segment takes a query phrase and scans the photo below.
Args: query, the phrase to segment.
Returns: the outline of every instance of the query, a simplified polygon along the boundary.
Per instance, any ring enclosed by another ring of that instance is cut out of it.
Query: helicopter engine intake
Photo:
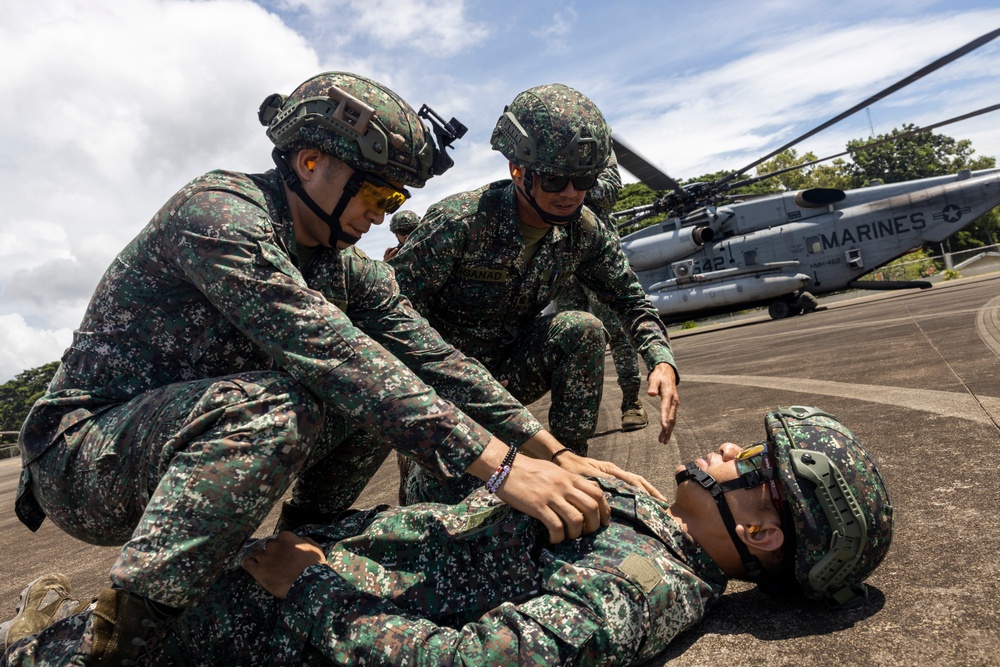
[[[663,232],[622,241],[622,247],[633,270],[638,271],[652,269],[666,265],[689,255],[713,240],[715,235],[712,229],[706,225],[678,228],[670,223],[662,223]]]

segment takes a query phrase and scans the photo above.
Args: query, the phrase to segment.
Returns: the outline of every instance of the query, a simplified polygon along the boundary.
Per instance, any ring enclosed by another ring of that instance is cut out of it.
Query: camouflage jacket
[[[113,262],[101,280],[46,395],[35,404],[22,429],[20,441],[25,466],[43,453],[58,434],[108,407],[167,384],[254,370],[280,369],[292,375],[318,397],[442,475],[460,475],[481,452],[490,436],[482,426],[438,395],[429,383],[470,406],[475,418],[515,444],[541,430],[541,425],[476,363],[442,341],[400,295],[388,266],[329,248],[314,255],[304,277],[298,266],[292,221],[282,187],[274,171],[254,176],[217,170],[194,180],[170,199]]]
[[[523,241],[520,233],[513,184],[505,179],[473,191],[451,196],[431,207],[400,253],[392,261],[402,291],[445,338],[469,356],[487,359],[500,354],[549,303],[574,275],[616,313],[629,331],[638,352],[650,369],[662,361],[675,365],[666,329],[628,264],[615,233],[585,206],[579,219],[563,227],[553,226],[527,266],[522,260]]]
[[[458,506],[424,505],[359,514],[326,528],[311,527],[307,533],[325,547],[329,564],[307,568],[290,589],[270,642],[276,664],[504,664],[519,652],[542,664],[549,646],[534,634],[538,627],[521,623],[530,616],[579,650],[570,664],[638,664],[658,654],[681,632],[697,624],[725,590],[729,578],[665,511],[665,505],[617,480],[598,479],[612,506],[611,524],[590,535],[551,546],[538,522],[510,509],[485,491],[476,492]],[[505,614],[520,645],[508,644],[509,637],[476,622],[485,612],[506,603],[519,606]],[[624,579],[629,600],[611,601],[612,581]]]

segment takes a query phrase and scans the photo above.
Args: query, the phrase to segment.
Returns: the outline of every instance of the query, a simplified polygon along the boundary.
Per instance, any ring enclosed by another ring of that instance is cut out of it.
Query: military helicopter
[[[680,185],[615,136],[615,151],[620,165],[654,190],[669,192],[652,204],[614,213],[621,228],[641,219],[666,213],[664,221],[622,237],[622,247],[651,302],[668,322],[767,305],[771,318],[778,319],[813,310],[818,306],[814,295],[849,289],[907,289],[932,287],[928,281],[858,281],[860,277],[926,243],[943,241],[1000,203],[1000,169],[981,170],[850,190],[819,188],[761,196],[746,201],[729,191],[734,188],[846,154],[842,153],[777,172],[740,180],[740,176],[779,153],[999,36],[998,29],[961,47],[749,165],[714,182]],[[893,140],[999,109],[994,106],[895,136]],[[888,139],[866,144],[867,149]]]

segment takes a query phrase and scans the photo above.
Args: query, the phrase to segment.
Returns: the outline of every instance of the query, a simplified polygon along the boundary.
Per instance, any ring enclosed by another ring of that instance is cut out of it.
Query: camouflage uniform
[[[661,652],[677,634],[699,622],[726,588],[727,578],[702,549],[667,515],[664,505],[616,480],[597,480],[611,496],[612,524],[578,540],[549,545],[542,524],[504,505],[482,490],[457,506],[427,505],[357,513],[332,525],[310,527],[301,531],[322,544],[330,564],[306,568],[281,604],[234,564],[199,604],[185,612],[168,640],[166,664],[231,665],[319,664],[356,665],[540,665],[637,664]],[[80,634],[86,615],[64,620],[13,647],[6,656],[12,665],[48,665],[52,648]]]
[[[630,327],[630,333],[648,368],[664,362],[674,364],[665,327],[649,302],[620,247],[617,235],[585,206],[576,222],[551,228],[526,266],[522,258],[523,242],[520,232],[513,184],[506,179],[473,191],[452,196],[433,206],[392,262],[402,291],[447,341],[483,363],[497,379],[508,381],[507,388],[523,404],[534,402],[551,389],[550,430],[563,443],[583,451],[596,426],[603,385],[605,336],[601,323],[592,314],[576,311],[547,315],[539,315],[575,276]],[[472,487],[472,481],[448,491],[430,490],[439,485],[416,469],[408,482],[408,500],[459,501]]]
[[[564,289],[554,301],[556,312],[575,311],[589,311],[601,321],[608,335],[613,361],[617,374],[617,380],[622,392],[622,412],[634,408],[639,398],[641,379],[637,353],[617,316],[589,290],[574,278],[567,282]],[[608,230],[617,236],[617,231],[610,216],[616,202],[622,185],[616,158],[612,152],[608,166],[601,172],[596,185],[587,192],[586,204],[606,222]]]
[[[125,544],[111,580],[134,593],[172,607],[185,607],[198,598],[285,491],[297,471],[303,471],[292,497],[311,509],[331,511],[346,509],[384,458],[390,442],[441,476],[459,476],[481,452],[489,437],[481,422],[515,445],[542,428],[483,368],[443,342],[400,296],[388,267],[350,251],[320,250],[302,272],[285,194],[274,171],[258,176],[216,171],[194,180],[174,196],[115,260],[100,283],[47,394],[35,404],[20,434],[23,468],[17,502],[18,517],[34,531],[47,515],[64,531],[93,544]],[[445,400],[445,396],[468,404],[470,417]]]

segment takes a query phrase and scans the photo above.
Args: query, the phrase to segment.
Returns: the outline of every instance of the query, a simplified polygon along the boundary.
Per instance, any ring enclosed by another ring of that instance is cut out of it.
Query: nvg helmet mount
[[[505,156],[511,163],[525,171],[524,188],[520,192],[542,219],[551,224],[564,224],[579,216],[579,209],[568,216],[556,216],[541,210],[531,193],[535,173],[569,178],[596,177],[608,164],[611,152],[611,132],[601,112],[591,100],[577,91],[562,84],[550,84],[532,88],[517,95],[498,120],[491,137],[491,146]]]
[[[712,492],[750,578],[759,577],[763,570],[735,534],[735,526],[722,495],[736,488],[752,488],[773,479],[781,490],[782,519],[786,540],[785,557],[797,585],[810,598],[824,600],[834,607],[851,607],[862,603],[868,594],[863,581],[881,563],[889,548],[892,536],[892,508],[885,483],[875,463],[855,435],[834,417],[816,408],[804,406],[778,407],[764,417],[767,436],[764,457],[766,464],[731,481],[720,484],[691,464],[677,476],[678,482],[693,479]]]
[[[383,187],[390,181],[421,188],[430,177],[444,173],[453,163],[445,151],[460,134],[453,130],[462,124],[452,118],[450,141],[441,142],[442,135],[435,124],[433,133],[421,120],[421,116],[391,90],[365,77],[343,72],[328,72],[312,78],[301,85],[291,95],[271,94],[259,107],[258,117],[275,147],[271,155],[283,180],[315,214],[327,223],[338,240],[354,244],[358,239],[342,231],[339,219],[347,204],[367,180]],[[338,158],[355,170],[334,210],[328,213],[322,210],[305,191],[295,173],[288,165],[287,158],[292,152],[306,148],[314,149]],[[397,189],[404,197],[409,195],[405,190]],[[434,145],[436,136],[441,146]]]

